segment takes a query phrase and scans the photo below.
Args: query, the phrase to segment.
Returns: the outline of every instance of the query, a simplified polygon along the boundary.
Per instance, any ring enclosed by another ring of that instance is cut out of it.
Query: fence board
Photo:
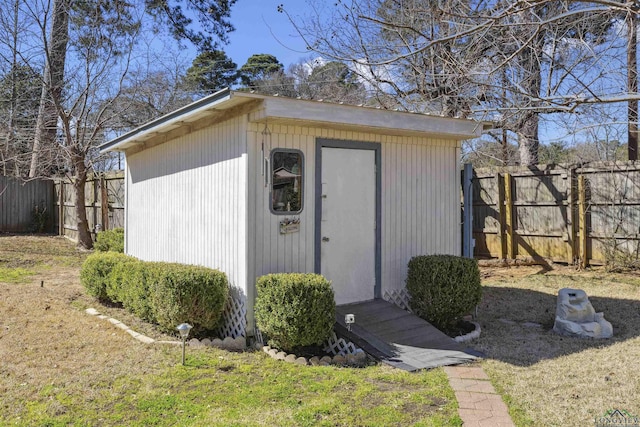
[[[98,175],[90,175],[85,185],[85,197],[84,206],[86,211],[89,228],[94,238],[98,231],[103,230],[124,227],[124,173],[120,171],[112,171]],[[75,190],[71,182],[67,180],[59,180],[55,182],[56,208],[56,223],[59,224],[58,229],[59,234],[64,235],[73,240],[77,240],[77,232],[75,206]],[[60,192],[62,190],[62,198]]]
[[[53,231],[54,203],[53,181],[44,180],[35,180],[24,182],[15,178],[0,176],[0,232],[28,232],[33,231],[33,216],[36,206],[41,209],[46,209],[44,214],[48,216],[45,226],[45,232]]]
[[[590,164],[586,168],[575,165],[560,165],[549,167],[527,168],[513,167],[497,169],[479,169],[475,171],[473,182],[473,230],[476,243],[474,255],[480,257],[523,259],[547,259],[559,262],[604,264],[614,251],[638,259],[640,252],[640,166],[631,162]]]

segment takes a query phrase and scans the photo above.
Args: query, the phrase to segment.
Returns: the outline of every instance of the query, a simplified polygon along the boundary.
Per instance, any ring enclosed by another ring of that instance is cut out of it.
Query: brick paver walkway
[[[455,393],[459,406],[459,414],[463,421],[465,427],[515,427],[508,413],[507,407],[500,396],[496,393],[481,365],[462,365],[460,366],[448,366],[444,368],[449,378],[449,382]]]

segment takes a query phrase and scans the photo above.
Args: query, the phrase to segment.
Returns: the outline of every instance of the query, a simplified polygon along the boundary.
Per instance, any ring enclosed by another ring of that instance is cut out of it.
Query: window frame
[[[305,175],[306,171],[304,154],[300,149],[278,148],[272,148],[269,159],[269,208],[272,215],[299,215],[304,209],[304,197],[305,193],[304,189],[305,181]],[[275,210],[273,204],[274,168],[274,156],[279,153],[294,153],[300,155],[300,165],[301,169],[300,174],[300,209],[296,211],[283,211]]]

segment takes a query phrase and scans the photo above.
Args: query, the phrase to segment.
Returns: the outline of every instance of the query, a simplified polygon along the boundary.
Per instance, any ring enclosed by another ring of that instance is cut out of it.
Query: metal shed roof
[[[122,151],[139,146],[152,138],[184,127],[188,133],[195,124],[199,122],[198,128],[204,125],[211,124],[244,106],[259,110],[258,114],[253,115],[253,122],[267,122],[271,124],[304,125],[395,135],[428,136],[460,140],[479,137],[485,127],[483,123],[470,120],[427,115],[419,113],[404,112],[326,102],[263,95],[224,89],[147,123],[122,135],[104,143],[100,147],[101,152],[112,151]]]

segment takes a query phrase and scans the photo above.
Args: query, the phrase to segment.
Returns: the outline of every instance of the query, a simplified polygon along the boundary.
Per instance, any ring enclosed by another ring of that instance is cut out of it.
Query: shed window
[[[302,211],[303,196],[302,192],[303,184],[303,155],[301,151],[297,150],[291,150],[277,149],[272,151],[271,163],[272,167],[271,209],[273,213],[280,214],[295,214]]]

